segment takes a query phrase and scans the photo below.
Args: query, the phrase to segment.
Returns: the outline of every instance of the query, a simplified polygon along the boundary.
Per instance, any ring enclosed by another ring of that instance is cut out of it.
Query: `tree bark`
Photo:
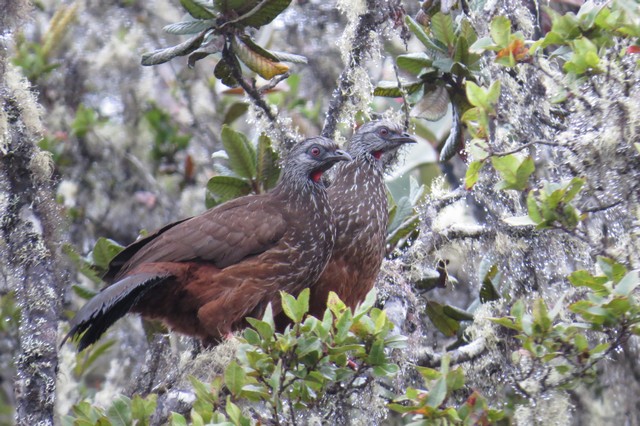
[[[58,265],[60,236],[58,230],[61,222],[54,199],[50,178],[52,169],[50,156],[42,152],[37,146],[40,125],[39,112],[35,97],[24,80],[8,65],[6,55],[9,38],[0,39],[0,159],[0,274],[4,281],[0,287],[2,293],[9,291],[14,293],[21,312],[19,331],[19,345],[15,358],[16,378],[14,383],[17,425],[44,425],[53,424],[57,363],[57,325],[60,314],[62,287],[66,274]],[[15,28],[27,9],[27,1],[0,1],[0,9],[4,11],[0,26],[5,29]]]

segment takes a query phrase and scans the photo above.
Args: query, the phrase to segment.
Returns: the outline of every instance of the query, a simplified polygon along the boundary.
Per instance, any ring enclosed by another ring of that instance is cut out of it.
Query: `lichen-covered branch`
[[[384,25],[391,17],[394,10],[398,10],[398,6],[393,2],[387,2],[376,0],[366,0],[366,11],[360,16],[352,38],[352,47],[349,52],[346,65],[339,78],[337,86],[333,93],[332,97],[321,134],[326,137],[333,137],[345,110],[346,104],[354,101],[350,94],[356,84],[354,70],[361,67],[367,55],[371,54],[375,44],[371,42],[371,34],[380,34]]]
[[[51,173],[50,157],[40,151],[35,144],[39,130],[38,109],[33,95],[24,81],[7,65],[6,57],[0,56],[0,145],[0,275],[6,280],[0,287],[14,291],[21,311],[18,352],[15,359],[16,377],[14,385],[16,404],[16,423],[20,425],[54,425],[54,409],[57,363],[57,325],[61,310],[62,283],[67,275],[58,267],[57,256],[60,220],[49,181]],[[2,4],[2,9],[15,15],[2,18],[14,26],[21,10],[26,8],[26,2],[16,2],[15,6],[8,9]],[[0,45],[0,52],[6,52],[6,46]]]
[[[464,346],[452,351],[444,353],[434,353],[429,347],[424,347],[417,350],[417,355],[416,364],[420,366],[434,368],[438,368],[440,365],[444,356],[449,356],[451,365],[455,365],[475,359],[484,353],[486,349],[486,341],[482,337]]]

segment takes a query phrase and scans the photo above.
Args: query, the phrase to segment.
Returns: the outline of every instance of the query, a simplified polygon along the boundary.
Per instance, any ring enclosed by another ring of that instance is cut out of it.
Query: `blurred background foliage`
[[[289,404],[319,408],[349,420],[348,409],[334,408],[338,398],[354,397],[349,403],[367,404],[344,389],[371,390],[385,402],[367,414],[407,424],[508,424],[533,405],[553,416],[554,401],[566,417],[572,405],[599,410],[595,401],[606,392],[598,362],[612,356],[638,333],[637,258],[614,245],[630,235],[633,220],[616,210],[611,217],[598,217],[613,184],[588,167],[607,149],[571,143],[585,134],[556,136],[584,126],[584,116],[576,116],[606,97],[595,81],[633,99],[634,87],[619,91],[618,83],[636,85],[635,59],[640,37],[638,3],[631,0],[607,2],[553,1],[544,9],[536,2],[503,2],[489,15],[484,1],[429,1],[386,4],[396,15],[384,27],[364,67],[370,80],[352,88],[365,102],[352,106],[336,137],[342,144],[358,123],[380,116],[408,122],[419,139],[388,177],[390,223],[380,300],[389,302],[402,291],[406,320],[398,331],[370,299],[357,313],[347,313],[337,300],[322,320],[303,320],[304,298],[286,298],[295,327],[278,336],[270,328],[268,315],[243,333],[239,358],[220,355],[226,362],[209,376],[190,379],[187,387],[195,394],[193,406],[169,418],[172,424],[219,422],[244,425],[259,417],[274,423],[302,421],[282,414],[281,377],[291,377]],[[104,2],[36,0],[30,21],[16,34],[12,62],[30,82],[42,106],[45,131],[39,145],[53,156],[58,199],[69,220],[69,245],[64,248],[78,271],[66,315],[101,288],[100,274],[120,248],[146,232],[241,195],[268,191],[279,178],[279,160],[287,147],[274,126],[300,137],[320,134],[350,41],[347,35],[359,21],[351,2],[294,1],[112,0]],[[95,346],[79,354],[64,346],[60,361],[67,369],[58,382],[58,409],[64,424],[154,424],[158,396],[136,397],[131,376],[144,376],[143,357],[152,357],[159,326],[128,317]],[[0,423],[11,423],[13,397],[11,380],[19,311],[10,292],[2,290],[0,301]],[[455,350],[488,341],[484,358],[463,369],[451,365],[470,361]],[[609,167],[617,172],[634,165],[626,138],[608,159],[622,157],[631,163]],[[412,357],[408,363],[394,349],[406,347],[396,332],[409,336]],[[349,372],[347,354],[359,362],[364,371]],[[190,342],[180,339],[164,346],[191,350]],[[531,67],[548,79],[543,90]],[[279,364],[275,353],[288,353],[287,365]],[[262,410],[239,402],[263,402]],[[545,107],[545,120],[531,117]],[[590,83],[596,94],[583,92]],[[623,225],[606,227],[609,220]]]

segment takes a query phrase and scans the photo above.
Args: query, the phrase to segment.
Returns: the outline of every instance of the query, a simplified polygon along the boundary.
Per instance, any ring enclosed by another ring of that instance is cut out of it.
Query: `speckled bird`
[[[364,299],[366,295],[374,286],[385,252],[385,245],[388,222],[388,206],[384,175],[396,162],[399,148],[416,140],[399,125],[384,120],[366,123],[358,129],[349,142],[347,150],[355,160],[341,164],[335,168],[334,180],[328,190],[329,201],[332,208],[337,238],[330,261],[319,279],[311,288],[310,305],[310,314],[321,318],[326,308],[326,303],[329,292],[333,291],[349,306],[353,308]]]
[[[270,193],[237,198],[191,218],[169,224],[156,232],[129,245],[111,261],[105,280],[112,283],[83,306],[71,322],[71,329],[65,338],[79,338],[78,350],[83,349],[97,340],[116,321],[130,311],[152,319],[160,319],[175,331],[200,338],[206,344],[216,343],[222,337],[244,326],[246,316],[261,318],[268,303],[272,304],[275,315],[281,311],[279,290],[296,294],[316,281],[330,258],[335,238],[335,230],[322,174],[337,162],[351,160],[350,156],[329,139],[316,136],[293,147],[284,164],[282,179]]]

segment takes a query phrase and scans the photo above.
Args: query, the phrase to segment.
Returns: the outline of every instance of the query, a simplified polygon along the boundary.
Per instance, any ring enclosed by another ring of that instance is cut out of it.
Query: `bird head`
[[[349,161],[353,159],[348,153],[340,149],[336,143],[332,140],[324,137],[314,137],[305,140],[294,147],[289,153],[285,161],[284,168],[284,177],[289,176],[294,176],[305,179],[311,179],[316,183],[320,182],[323,173],[340,161]]]
[[[367,123],[361,126],[353,136],[349,144],[349,151],[354,157],[369,156],[373,157],[384,169],[391,165],[396,160],[398,149],[405,144],[410,143],[416,143],[416,139],[403,130],[401,126],[386,120],[380,120]]]

